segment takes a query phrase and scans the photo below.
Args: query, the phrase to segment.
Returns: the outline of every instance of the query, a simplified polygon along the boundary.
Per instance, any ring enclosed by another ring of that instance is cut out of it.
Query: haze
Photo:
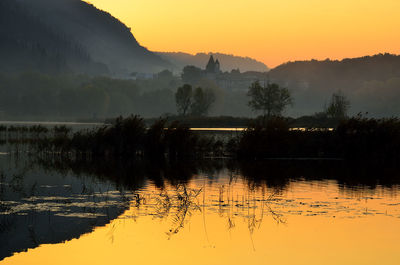
[[[173,0],[169,1],[155,0],[142,1],[120,0],[93,0],[89,2],[99,8],[109,12],[131,27],[135,36],[141,44],[154,51],[180,51],[192,53],[201,52],[220,52],[253,57],[272,67],[288,61],[308,59],[339,59],[383,52],[399,53],[400,37],[398,30],[400,23],[398,16],[400,9],[400,1],[396,0],[334,0],[323,1],[317,0],[293,0],[273,1],[269,0],[227,1],[191,1]]]

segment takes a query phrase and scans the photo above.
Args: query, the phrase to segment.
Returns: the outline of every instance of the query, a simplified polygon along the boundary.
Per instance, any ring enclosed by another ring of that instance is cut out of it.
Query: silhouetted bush
[[[400,157],[400,120],[396,118],[384,119],[368,119],[360,117],[356,117],[344,121],[340,123],[336,131],[338,145],[340,145],[342,152],[342,156],[347,159],[356,159],[358,160],[365,159],[373,161],[377,163],[389,163],[398,162]]]
[[[144,145],[144,150],[146,155],[151,157],[152,158],[159,158],[157,159],[163,158],[166,151],[167,146],[166,141],[166,120],[160,119],[156,121],[155,121],[153,125],[147,130],[146,137]]]
[[[237,153],[240,158],[255,158],[276,157],[280,157],[289,155],[291,138],[287,121],[283,118],[277,117],[273,117],[269,119],[260,118],[255,120],[240,137],[238,141],[238,148]]]
[[[179,116],[171,115],[165,118],[169,124],[170,123],[177,122],[185,124],[192,128],[228,128],[247,127],[252,119],[250,118],[235,117],[229,116],[218,116],[214,117],[196,116],[189,116],[191,115],[183,116]],[[158,119],[146,119],[146,123],[151,124]]]
[[[336,130],[289,130],[286,119],[276,118],[267,121],[259,120],[254,122],[238,139],[237,150],[237,154],[239,158],[253,159],[266,158],[342,158],[348,160],[367,160],[376,163],[394,163],[399,161],[400,157],[400,121],[394,118],[390,119],[367,119],[359,117],[342,120],[339,124]],[[231,140],[229,148],[235,148],[234,140]]]
[[[0,135],[0,144],[9,144],[14,145],[17,152],[24,151],[35,152],[40,155],[60,154],[64,156],[74,156],[80,159],[105,158],[144,158],[152,160],[162,160],[166,158],[172,160],[208,158],[215,157],[234,157],[245,160],[264,159],[342,159],[353,162],[366,161],[376,164],[395,164],[400,162],[400,120],[395,118],[387,119],[369,119],[358,117],[342,120],[335,130],[321,129],[314,129],[294,130],[289,127],[290,120],[279,117],[273,117],[269,119],[259,118],[254,120],[247,129],[235,137],[219,138],[215,136],[210,137],[198,132],[192,131],[187,125],[177,122],[168,123],[167,119],[160,119],[154,122],[150,127],[146,127],[145,122],[138,116],[131,116],[127,118],[118,117],[111,125],[76,132],[72,133],[70,128],[63,126],[57,126],[50,130],[44,127],[8,126]]]
[[[198,143],[198,138],[190,131],[189,127],[178,123],[179,122],[174,122],[166,129],[165,136],[168,153],[168,157],[172,159],[188,157],[196,157],[196,146]]]
[[[173,159],[192,158],[204,156],[213,152],[213,148],[217,146],[212,138],[202,137],[192,132],[188,127],[177,122],[174,122],[167,127],[166,120],[160,119],[147,129],[144,122],[139,116],[131,116],[127,118],[118,117],[110,126],[105,126],[98,129],[86,131],[82,131],[75,133],[71,140],[71,149],[81,155],[108,157],[146,157],[152,159],[162,159],[166,157]]]

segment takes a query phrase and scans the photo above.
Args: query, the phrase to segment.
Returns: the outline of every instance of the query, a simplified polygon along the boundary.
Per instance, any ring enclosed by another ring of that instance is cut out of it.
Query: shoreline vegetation
[[[178,122],[186,125],[191,128],[246,128],[256,119],[260,119],[260,117],[256,118],[244,117],[222,116],[211,117],[207,116],[178,116],[173,115],[162,117],[169,122]],[[291,128],[334,128],[338,126],[341,120],[336,118],[323,117],[319,117],[315,115],[308,116],[303,116],[296,118],[289,117],[285,118],[286,121]],[[149,118],[144,120],[147,125],[150,125],[159,119],[157,118]],[[106,119],[104,123],[112,123],[114,119]]]
[[[160,117],[170,123],[177,122],[184,124],[191,128],[247,128],[255,118],[247,117],[221,116],[191,116],[169,115],[164,115]],[[112,124],[115,120],[115,118],[97,119],[89,118],[85,119],[81,118],[69,118],[61,119],[57,118],[51,119],[39,119],[36,117],[27,117],[23,118],[19,117],[13,117],[15,118],[0,119],[0,124],[4,125],[27,126],[39,125],[51,126],[68,125],[66,126],[79,125],[105,125]],[[303,116],[295,118],[291,117],[285,117],[288,123],[291,128],[333,128],[338,126],[341,119],[325,117],[319,117],[315,115],[310,115],[308,116]],[[149,126],[161,118],[143,118],[146,125]]]
[[[138,116],[130,116],[126,118],[119,117],[110,124],[89,129],[74,130],[64,125],[56,126],[51,129],[41,125],[30,126],[0,125],[0,141],[2,145],[15,145],[10,149],[17,153],[24,150],[39,156],[58,156],[81,160],[100,159],[132,159],[169,160],[215,158],[231,158],[241,160],[285,159],[307,159],[359,161],[367,161],[374,164],[397,164],[400,160],[400,120],[395,118],[385,119],[376,119],[357,117],[342,119],[333,130],[314,130],[310,128],[302,130],[291,130],[291,120],[286,118],[262,116],[256,119],[248,120],[249,125],[241,132],[229,135],[216,135],[192,131],[186,123],[189,119],[177,120],[159,119],[155,120],[148,126],[149,120],[145,120]],[[201,124],[207,119],[197,118]]]

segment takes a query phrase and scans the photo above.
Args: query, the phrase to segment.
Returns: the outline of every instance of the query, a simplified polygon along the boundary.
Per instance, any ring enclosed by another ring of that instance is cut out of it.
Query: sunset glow
[[[354,198],[350,199],[353,203],[350,209],[341,209],[340,200],[336,200],[333,206],[322,209],[297,207],[289,202],[280,202],[284,207],[280,209],[273,205],[272,211],[285,212],[284,217],[287,221],[279,224],[267,210],[269,206],[265,207],[265,213],[260,206],[261,190],[249,192],[246,185],[242,186],[240,182],[228,187],[225,196],[229,193],[233,198],[251,198],[258,196],[258,200],[251,203],[252,207],[220,206],[212,202],[205,202],[209,207],[201,207],[202,210],[189,210],[183,226],[170,237],[167,232],[175,228],[173,211],[168,217],[161,218],[150,205],[144,210],[138,207],[133,206],[118,218],[106,226],[96,228],[94,232],[82,236],[79,240],[75,239],[60,244],[44,245],[13,256],[4,260],[3,265],[30,264],[35,265],[52,265],[56,259],[58,265],[83,264],[177,264],[229,264],[233,265],[252,264],[285,264],[325,264],[329,265],[346,264],[378,264],[393,265],[398,263],[398,244],[399,220],[390,223],[393,217],[383,215],[366,218],[358,210],[367,207],[371,212],[387,211],[387,207],[381,208],[383,204],[393,203],[392,199],[358,200]],[[299,183],[293,185],[298,187],[291,189],[284,198],[304,198],[312,196],[318,202],[332,200],[332,196],[342,196],[337,192],[335,183],[316,183],[311,184]],[[203,196],[207,196],[206,200],[218,197],[219,190],[204,186],[198,198],[199,203],[203,202]],[[160,193],[150,186],[142,192],[148,202]],[[376,255],[376,242],[381,242],[380,255]],[[395,214],[397,208],[391,207],[389,214]],[[164,189],[169,192],[175,188],[168,186]],[[248,216],[255,216],[253,222]],[[302,193],[300,187],[308,191]],[[370,227],[380,227],[379,231]],[[323,247],[329,247],[328,253]],[[349,192],[346,196],[353,196]],[[330,229],[325,229],[328,224]]]
[[[400,21],[398,14],[400,10],[400,0],[373,0],[369,1],[355,0],[330,0],[326,1],[314,0],[290,0],[278,1],[274,0],[224,1],[191,1],[173,0],[169,1],[153,0],[143,1],[121,0],[93,0],[89,2],[101,9],[107,11],[129,26],[140,44],[154,51],[179,51],[191,53],[204,52],[220,52],[253,57],[272,67],[287,61],[310,59],[339,59],[347,57],[355,57],[387,52],[397,54],[400,50],[400,36],[398,32]]]
[[[115,0],[0,0],[0,265],[124,265],[128,264],[163,265],[342,265],[399,265],[400,254],[400,0]]]

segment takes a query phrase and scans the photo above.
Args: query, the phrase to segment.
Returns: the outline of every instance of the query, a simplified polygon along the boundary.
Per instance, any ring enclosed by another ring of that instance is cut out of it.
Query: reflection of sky
[[[210,182],[205,176],[200,175],[187,184],[171,185],[166,183],[163,189],[157,188],[150,183],[129,198],[131,207],[125,213],[104,227],[99,227],[93,232],[78,239],[55,245],[44,245],[40,247],[4,260],[4,264],[53,264],[54,260],[59,264],[132,264],[277,264],[397,264],[400,257],[398,236],[400,232],[400,203],[397,194],[399,187],[387,188],[379,186],[375,189],[357,188],[348,189],[340,186],[334,181],[291,181],[283,191],[263,186],[251,186],[239,176],[231,178],[221,175],[217,181]],[[75,199],[73,203],[84,208],[86,196]],[[52,198],[49,202],[65,198]]]
[[[88,176],[77,176],[71,173],[58,173],[54,171],[45,171],[39,167],[31,166],[23,160],[18,164],[9,157],[1,157],[0,164],[0,260],[17,252],[36,247],[42,244],[57,243],[79,237],[83,234],[91,232],[94,227],[102,226],[120,215],[127,206],[127,202],[131,195],[122,190],[118,190],[114,183],[107,181],[101,181],[94,177]]]
[[[400,203],[397,196],[398,187],[389,188],[378,187],[373,190],[360,187],[349,189],[342,188],[334,181],[292,181],[285,190],[278,191],[264,186],[251,187],[240,177],[229,183],[226,178],[214,183],[205,183],[202,178],[193,180],[186,188],[188,196],[191,197],[191,207],[199,210],[204,209],[224,215],[248,218],[250,210],[252,215],[271,215],[275,217],[279,216],[283,218],[292,215],[315,216],[322,216],[336,218],[361,218],[373,215],[381,215],[400,218]],[[169,205],[172,213],[180,206],[180,197],[184,197],[181,185],[177,187],[167,186],[163,191],[151,185],[140,192],[141,202],[133,201],[135,211],[141,216],[152,215],[156,216],[165,205]],[[196,196],[189,195],[192,193],[199,194]]]
[[[27,198],[24,198],[20,201],[3,201],[2,204],[3,211],[0,211],[0,215],[26,215],[33,212],[38,213],[45,213],[52,212],[56,216],[86,218],[94,218],[102,216],[106,216],[106,214],[101,212],[102,208],[111,207],[124,208],[126,204],[124,201],[121,201],[121,194],[117,191],[110,191],[105,193],[94,193],[90,195],[74,195],[62,197],[58,196],[35,196]]]

